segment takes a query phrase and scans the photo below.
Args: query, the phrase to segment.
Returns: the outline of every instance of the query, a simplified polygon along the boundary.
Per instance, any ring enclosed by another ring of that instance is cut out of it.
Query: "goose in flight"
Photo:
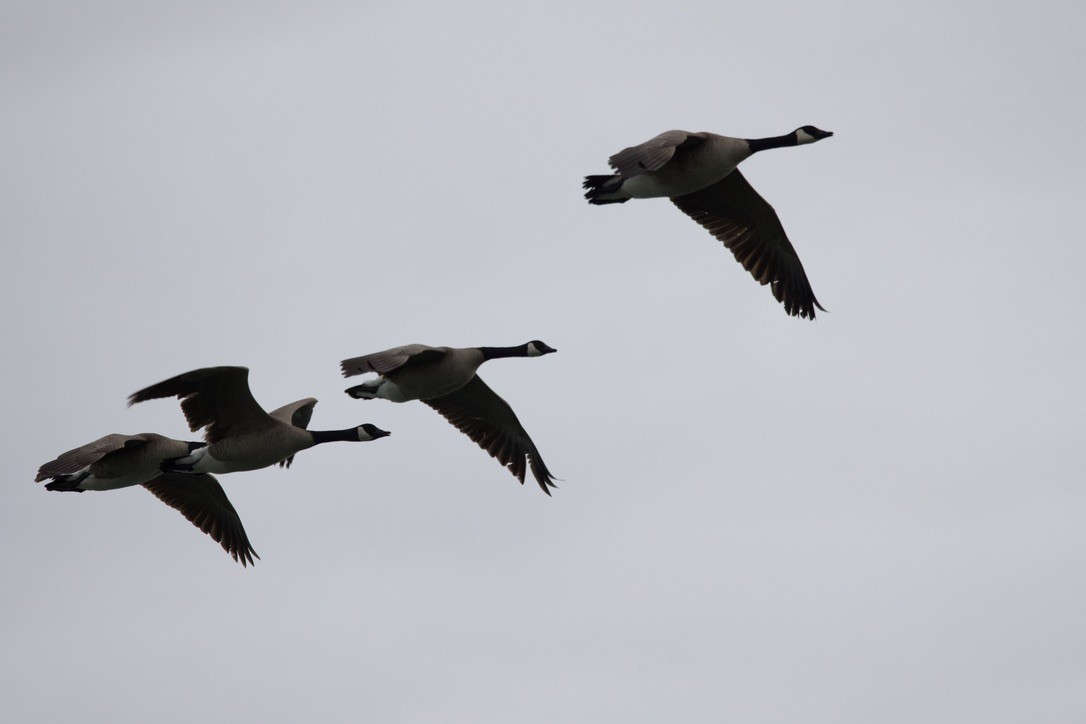
[[[217,480],[210,474],[185,474],[160,471],[162,460],[187,455],[204,443],[175,440],[155,433],[142,433],[133,435],[111,434],[62,454],[55,459],[42,465],[37,473],[36,482],[52,479],[44,488],[53,491],[111,490],[140,484],[163,502],[182,513],[187,519],[221,545],[233,558],[244,566],[254,564],[253,557],[259,558],[250,543],[239,516]]]
[[[199,368],[138,391],[129,397],[129,405],[152,399],[178,397],[192,432],[205,428],[205,443],[183,455],[163,460],[162,470],[166,472],[201,473],[223,473],[258,469],[277,464],[289,467],[296,453],[319,444],[336,441],[371,441],[391,434],[368,423],[344,430],[316,431],[306,429],[317,400],[309,397],[268,414],[255,400],[248,385],[248,367],[225,367]]]
[[[508,357],[537,357],[557,351],[540,341],[535,340],[519,346],[453,348],[411,344],[342,361],[341,366],[344,377],[376,372],[380,377],[345,390],[347,394],[358,399],[384,399],[396,402],[419,400],[434,409],[506,467],[523,485],[527,465],[542,490],[549,495],[554,479],[541,457],[537,448],[507,402],[482,381],[475,371],[487,360]]]
[[[615,174],[586,176],[584,181],[585,197],[589,203],[599,205],[624,202],[632,198],[666,197],[731,250],[736,259],[762,285],[769,284],[773,294],[789,315],[815,319],[815,308],[825,311],[816,298],[800,261],[773,207],[754,190],[736,167],[755,153],[769,149],[809,144],[830,137],[834,134],[808,125],[781,136],[756,139],[735,138],[706,132],[667,131],[642,144],[622,150],[608,160]]]

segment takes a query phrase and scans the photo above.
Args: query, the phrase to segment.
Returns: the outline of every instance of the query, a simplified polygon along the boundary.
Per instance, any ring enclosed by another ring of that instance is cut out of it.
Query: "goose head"
[[[806,125],[799,128],[795,131],[797,145],[812,143],[833,136],[833,132],[825,131],[811,125]]]
[[[543,355],[556,352],[557,350],[550,347],[541,341],[537,340],[534,340],[526,344],[526,352],[528,357],[542,356]]]
[[[359,441],[371,441],[383,437],[388,436],[392,433],[381,429],[370,423],[365,423],[356,428]]]

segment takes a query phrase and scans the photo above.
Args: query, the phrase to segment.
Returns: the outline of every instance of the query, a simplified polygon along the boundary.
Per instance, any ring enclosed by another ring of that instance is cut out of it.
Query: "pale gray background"
[[[1081,3],[938,2],[292,3],[5,2],[0,13],[0,131],[5,484],[0,511],[0,714],[5,721],[760,722],[1065,722],[1086,720],[1086,534],[1082,461],[1084,332],[1082,201],[1086,190]],[[268,409],[309,394],[320,398],[312,426],[333,429],[371,421],[395,433],[377,444],[332,445],[303,453],[292,467],[222,477],[262,560],[246,571],[177,514],[140,489],[78,495],[48,493],[32,480],[42,461],[108,432],[154,431],[191,438],[173,400],[124,408],[129,392],[194,367],[247,364],[254,394]],[[755,156],[743,172],[780,213],[827,313],[813,323],[790,318],[709,235],[663,200],[592,208],[581,199],[581,176],[605,171],[608,155],[669,128],[774,136],[809,122],[837,133],[830,141]],[[400,344],[511,345],[539,337],[559,354],[488,364],[482,376],[513,405],[562,483],[552,499],[521,485],[425,405],[354,401],[343,395],[338,360]]]

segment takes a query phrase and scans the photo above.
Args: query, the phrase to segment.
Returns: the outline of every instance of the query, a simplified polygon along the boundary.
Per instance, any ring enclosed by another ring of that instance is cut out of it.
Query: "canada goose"
[[[223,473],[258,469],[279,463],[288,467],[296,453],[318,444],[334,441],[371,441],[391,434],[368,423],[344,430],[312,431],[305,429],[317,400],[309,398],[293,403],[268,414],[253,398],[247,382],[248,367],[212,367],[187,372],[134,393],[129,398],[128,405],[148,400],[177,396],[181,401],[181,406],[192,432],[205,427],[205,443],[183,455],[170,457],[162,462],[162,470],[168,472],[201,473]]]
[[[790,315],[815,319],[815,307],[823,311],[815,296],[799,259],[773,207],[756,192],[737,169],[737,165],[753,154],[767,149],[808,144],[830,137],[834,134],[808,125],[782,136],[757,139],[734,138],[706,132],[667,131],[640,145],[624,149],[610,158],[609,163],[617,174],[587,176],[584,181],[585,197],[591,204],[623,203],[631,198],[669,197],[678,207],[725,245],[761,285],[770,284],[773,295]]]
[[[532,441],[509,405],[476,375],[477,369],[488,360],[506,357],[536,357],[557,351],[536,339],[520,346],[456,348],[412,344],[342,361],[341,366],[344,377],[374,372],[380,377],[345,390],[347,394],[358,399],[380,398],[396,402],[418,399],[434,409],[506,467],[523,485],[525,478],[525,457],[541,489],[549,495],[553,478]]]
[[[164,458],[184,456],[204,443],[175,440],[153,433],[143,433],[135,435],[111,434],[80,447],[66,452],[41,466],[35,479],[36,483],[52,477],[44,488],[53,491],[111,490],[140,484],[166,504],[182,513],[186,518],[223,547],[233,558],[244,566],[254,563],[253,556],[259,557],[252,548],[239,516],[216,479],[208,474],[181,474],[160,471],[160,463]]]

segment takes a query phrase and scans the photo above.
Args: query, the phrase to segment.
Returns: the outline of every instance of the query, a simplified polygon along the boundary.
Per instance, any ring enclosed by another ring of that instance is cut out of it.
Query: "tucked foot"
[[[160,463],[160,470],[164,472],[193,472],[194,468],[194,464],[190,463],[187,464],[180,461],[189,460],[189,456],[185,457],[166,459]]]
[[[348,395],[356,399],[375,399],[377,396],[377,386],[370,383],[365,383],[349,388],[345,391]]]
[[[78,486],[87,475],[74,476],[56,477],[44,486],[46,490],[52,491],[73,492],[83,493],[85,491]]]
[[[586,176],[583,185],[586,200],[591,204],[600,205],[615,203],[623,203],[629,199],[629,195],[624,195],[621,190],[624,179],[616,175],[595,175]]]

